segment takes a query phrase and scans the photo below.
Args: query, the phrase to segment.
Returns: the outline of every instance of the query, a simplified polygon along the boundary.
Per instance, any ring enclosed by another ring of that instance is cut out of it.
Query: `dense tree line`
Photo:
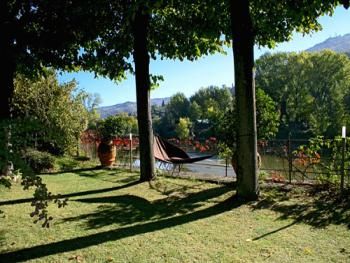
[[[256,62],[256,85],[267,93],[278,105],[280,113],[280,128],[278,132],[278,138],[287,138],[289,133],[294,138],[308,138],[312,136],[320,135],[328,137],[333,137],[339,134],[342,126],[350,123],[350,59],[344,54],[340,54],[326,49],[326,51],[310,53],[306,52],[296,53],[290,53],[266,54],[260,57]]]
[[[237,117],[233,89],[226,87],[208,86],[210,87],[200,89],[192,96],[188,99],[183,93],[177,93],[171,97],[169,103],[160,107],[154,108],[154,128],[155,132],[164,137],[174,137],[185,138],[183,130],[188,130],[188,134],[187,138],[205,139],[212,136],[216,137],[230,145],[236,142],[236,137]],[[269,95],[262,90],[258,88],[256,97],[257,103],[257,115],[258,139],[266,139],[273,138],[278,131],[279,123],[279,111],[276,104]]]
[[[160,112],[160,116],[154,115],[154,126],[155,132],[164,137],[174,137],[178,136],[176,129],[181,119],[183,124],[184,118],[188,119],[188,126],[190,126],[190,133],[191,137],[204,138],[215,136],[217,125],[221,115],[228,109],[232,108],[233,102],[233,98],[231,94],[231,90],[227,87],[221,87],[211,86],[206,88],[202,88],[188,99],[183,93],[178,93],[172,96],[167,104],[159,108],[156,112]]]
[[[341,126],[350,124],[350,58],[346,55],[327,50],[319,52],[313,52],[265,54],[256,61],[256,79],[257,123],[258,139],[270,139],[275,137],[285,139],[290,135],[294,138],[308,138],[319,135],[331,138],[340,134]],[[232,91],[227,87],[212,87],[202,88],[188,99],[183,93],[178,93],[172,96],[168,104],[158,108],[154,113],[154,128],[156,132],[165,137],[176,137],[181,129],[177,129],[179,123],[184,126],[184,118],[188,118],[187,126],[190,130],[189,135],[199,138],[206,138],[210,136],[222,137],[222,133],[232,142],[236,141],[234,132],[237,125],[234,99],[231,95]]]

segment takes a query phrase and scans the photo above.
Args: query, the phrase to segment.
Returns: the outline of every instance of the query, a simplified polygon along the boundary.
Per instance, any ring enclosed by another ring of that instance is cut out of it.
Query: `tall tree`
[[[65,0],[59,1],[37,0],[5,0],[0,2],[0,64],[1,68],[0,77],[0,85],[3,96],[0,97],[0,119],[8,119],[10,114],[10,102],[13,96],[13,82],[16,72],[24,73],[28,75],[34,75],[36,71],[40,69],[42,65],[50,66],[54,66],[66,69],[75,69],[74,61],[79,57],[79,46],[88,40],[96,39],[98,30],[102,25],[102,21],[103,15],[100,11],[107,8],[107,1],[99,0],[99,4],[96,7],[96,1],[89,0],[85,1],[73,1]]]
[[[208,21],[207,17],[198,10],[196,5],[192,5],[186,1],[155,1],[131,0],[129,1],[118,1],[112,2],[109,9],[110,15],[110,27],[100,34],[98,39],[85,47],[82,56],[82,64],[85,69],[94,71],[102,75],[115,79],[122,78],[127,70],[135,73],[136,81],[137,106],[140,143],[141,181],[150,180],[154,177],[153,136],[150,101],[151,81],[149,70],[150,58],[163,57],[185,59],[194,59],[202,55],[220,50],[224,41],[220,40],[220,34],[211,38],[212,42],[205,38],[208,28],[218,28],[216,23],[196,23],[197,31],[188,26],[188,21]],[[134,66],[130,60],[129,57],[133,58]],[[154,75],[151,79],[157,79]]]
[[[136,7],[135,18],[132,24],[134,41],[133,42],[133,56],[135,65],[136,87],[137,109],[139,131],[140,151],[140,164],[141,180],[144,181],[152,179],[154,175],[154,164],[153,139],[153,135],[151,111],[150,95],[151,87],[149,71],[150,56],[148,50],[149,45],[148,40],[150,21],[151,14],[146,4],[141,4]]]
[[[17,72],[31,77],[42,71],[42,66],[53,66],[65,69],[75,69],[77,65],[73,62],[79,58],[80,46],[88,40],[96,39],[99,30],[106,21],[102,10],[106,10],[109,0],[99,0],[97,6],[95,0],[74,1],[68,0],[55,1],[43,0],[2,0],[0,4],[0,85],[1,92],[0,101],[0,163],[9,160],[15,162],[16,157],[10,146],[11,133],[10,129],[11,105],[14,94],[14,78]],[[49,226],[49,218],[46,211],[50,194],[40,178],[23,172],[24,188],[35,186],[35,211],[32,215],[44,220],[43,226]]]
[[[256,62],[257,71],[256,76],[257,86],[265,90],[278,104],[281,111],[281,128],[278,136],[286,138],[289,132],[294,137],[307,137],[319,135],[330,137],[334,137],[348,120],[348,114],[346,110],[346,101],[343,99],[349,94],[350,88],[350,77],[348,73],[350,70],[350,60],[345,54],[341,54],[328,50],[320,52],[284,53],[280,53],[272,55],[267,54],[259,58]]]
[[[219,136],[217,134],[218,130],[217,129],[218,121],[225,112],[232,107],[232,103],[233,99],[232,94],[229,88],[224,86],[220,88],[216,86],[211,86],[199,89],[195,94],[190,97],[191,105],[191,115],[192,119],[191,120],[194,124],[194,131],[196,135],[200,137]],[[198,113],[196,112],[198,108]]]
[[[257,177],[257,169],[256,136],[257,136],[255,112],[256,112],[255,100],[254,67],[254,44],[265,45],[273,47],[274,43],[289,40],[291,35],[294,30],[305,33],[322,28],[316,19],[323,14],[331,14],[336,5],[340,4],[340,1],[329,1],[325,2],[320,0],[308,1],[292,1],[286,0],[282,1],[238,0],[230,0],[229,11],[231,19],[231,34],[227,34],[231,37],[233,43],[234,65],[235,65],[236,99],[238,119],[237,138],[237,150],[239,153],[237,156],[238,174],[237,194],[243,198],[248,199],[257,199],[259,192]]]
[[[257,127],[258,139],[269,139],[274,138],[278,130],[279,124],[279,112],[276,103],[262,90],[257,87],[256,94],[256,106],[257,114],[256,112]],[[219,142],[219,147],[221,151],[226,152],[225,156],[231,158],[238,154],[237,149],[237,143],[236,128],[239,124],[237,122],[237,116],[236,106],[234,102],[233,105],[229,108],[222,114],[218,120],[217,128],[219,136],[217,137]],[[228,153],[231,156],[227,156]]]

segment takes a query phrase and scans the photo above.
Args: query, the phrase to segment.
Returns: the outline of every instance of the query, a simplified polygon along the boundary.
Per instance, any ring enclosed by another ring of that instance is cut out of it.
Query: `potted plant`
[[[116,155],[116,147],[113,143],[113,141],[117,136],[121,134],[121,124],[116,116],[111,116],[107,118],[98,122],[97,125],[97,131],[100,138],[100,143],[97,149],[99,159],[103,167],[107,167],[111,166],[115,163]]]

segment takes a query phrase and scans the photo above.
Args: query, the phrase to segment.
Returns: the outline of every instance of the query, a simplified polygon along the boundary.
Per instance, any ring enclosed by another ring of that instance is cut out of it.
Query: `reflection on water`
[[[227,176],[231,177],[235,176],[234,170],[233,169],[229,162],[228,162],[226,167],[226,165],[225,160],[220,159],[216,156],[214,156],[210,158],[202,161],[190,164],[186,164],[185,167],[187,169],[191,172],[196,173],[208,175],[221,176]],[[202,155],[197,153],[192,154],[191,152],[190,156],[193,157],[198,157]]]
[[[184,165],[183,170],[189,172],[198,174],[218,176],[227,176],[231,177],[235,176],[234,170],[233,169],[229,163],[227,167],[223,161],[214,157],[213,158],[207,159],[206,160],[190,164],[186,164]],[[134,159],[132,166],[135,168],[139,168],[140,166],[140,160],[138,159]],[[156,161],[154,166],[158,169],[165,169],[164,165],[160,162]],[[129,167],[130,165],[130,161],[126,164],[120,161],[116,163],[123,167]],[[168,170],[174,169],[170,163],[167,167]]]

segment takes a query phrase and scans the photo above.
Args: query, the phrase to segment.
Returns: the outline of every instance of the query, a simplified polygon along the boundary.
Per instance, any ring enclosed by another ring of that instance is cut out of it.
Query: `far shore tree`
[[[349,123],[350,119],[350,99],[350,58],[345,54],[337,53],[330,50],[325,50],[318,52],[311,52],[266,54],[260,57],[256,62],[256,82],[257,86],[265,91],[278,104],[281,114],[280,118],[281,122],[281,127],[278,134],[279,138],[287,138],[289,134],[293,138],[309,138],[315,136],[324,136],[327,138],[332,138],[339,134],[342,126]]]

